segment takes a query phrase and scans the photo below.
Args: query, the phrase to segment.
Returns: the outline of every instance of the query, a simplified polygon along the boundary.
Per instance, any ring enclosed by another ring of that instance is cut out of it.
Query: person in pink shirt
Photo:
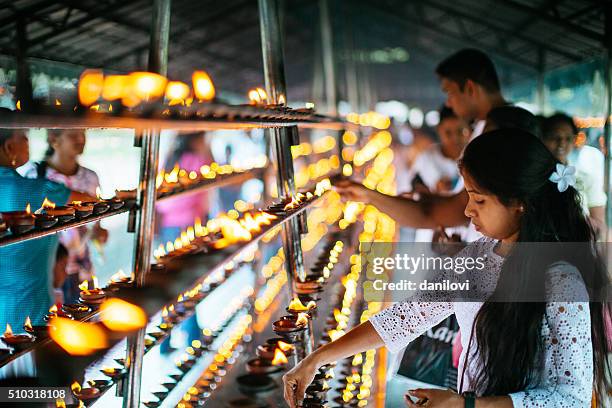
[[[209,211],[209,196],[207,192],[204,191],[181,196],[160,202],[156,205],[160,238],[162,242],[173,241],[180,235],[181,230],[193,225],[195,218],[205,219]],[[170,172],[177,165],[188,172],[193,171],[199,172],[202,165],[211,163],[211,155],[205,139],[205,133],[193,133],[184,135],[178,135],[175,139],[169,155],[164,162],[163,167],[166,172]]]

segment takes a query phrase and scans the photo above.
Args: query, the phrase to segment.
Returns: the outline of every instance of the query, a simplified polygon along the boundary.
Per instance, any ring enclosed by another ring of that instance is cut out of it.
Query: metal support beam
[[[605,156],[604,177],[605,188],[607,199],[605,219],[606,219],[605,242],[610,242],[610,226],[612,222],[612,207],[611,203],[612,199],[612,189],[610,173],[612,163],[611,148],[612,124],[611,120],[612,110],[612,3],[606,2],[604,8],[605,29],[604,34],[605,41],[602,44],[605,50],[606,64],[605,78],[606,96],[605,124],[604,127],[604,143],[605,147],[604,152]],[[605,255],[609,257],[610,253]]]
[[[265,84],[269,102],[273,104],[285,103],[287,99],[283,52],[283,39],[280,21],[279,0],[258,0],[261,39]],[[298,129],[282,128],[280,129],[269,129],[268,132],[274,152],[274,157],[277,173],[277,188],[279,197],[289,197],[296,194],[291,146],[297,135]],[[294,296],[293,280],[305,281],[305,274],[298,218],[294,218],[283,225],[283,242],[290,294]]]
[[[137,198],[140,211],[135,239],[134,256],[134,280],[136,286],[143,286],[150,268],[155,220],[155,212],[156,190],[155,181],[158,168],[160,135],[158,130],[145,131],[142,137],[141,164],[140,179]],[[149,71],[167,75],[167,63],[171,5],[171,0],[154,0],[151,33],[151,40],[148,65]],[[140,403],[142,365],[144,354],[144,344],[145,328],[128,338],[128,346],[126,362],[128,368],[126,390],[123,401],[123,408],[139,407]]]
[[[334,52],[332,31],[332,24],[331,20],[328,0],[319,0],[320,21],[321,33],[321,47],[324,72],[326,104],[326,110],[329,115],[333,116],[337,116],[337,101],[336,80],[335,69]]]
[[[27,111],[32,108],[33,100],[31,77],[30,70],[27,58],[27,51],[29,47],[27,32],[27,20],[23,15],[19,15],[16,24],[16,51],[15,49],[17,78],[16,85],[16,92],[17,100],[21,101],[21,109]]]
[[[504,0],[503,3],[515,9],[534,16],[541,19],[554,24],[565,30],[573,32],[591,40],[600,41],[605,41],[605,36],[603,36],[599,33],[578,25],[574,24],[569,21],[558,16],[554,16],[544,13],[539,13],[538,9],[526,5],[513,0]],[[601,3],[605,5],[604,7],[608,7],[607,1]]]
[[[546,51],[540,47],[538,50],[538,71],[537,78],[536,99],[536,103],[538,107],[540,115],[544,114],[545,104],[545,83],[546,61]]]

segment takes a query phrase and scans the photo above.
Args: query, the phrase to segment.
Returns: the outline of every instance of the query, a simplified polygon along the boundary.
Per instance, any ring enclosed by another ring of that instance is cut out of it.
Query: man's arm
[[[360,184],[350,181],[343,181],[336,184],[336,189],[345,199],[365,202],[373,205],[396,220],[400,225],[409,227],[433,229],[440,226],[447,227],[466,225],[469,219],[463,213],[468,201],[468,193],[464,190],[452,196],[424,195],[417,201],[408,198],[389,196],[367,188]]]

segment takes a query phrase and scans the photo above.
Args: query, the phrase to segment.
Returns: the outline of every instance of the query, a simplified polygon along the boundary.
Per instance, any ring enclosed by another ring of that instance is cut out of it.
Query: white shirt
[[[514,407],[534,408],[545,407],[590,408],[593,383],[593,358],[589,306],[589,302],[548,302],[541,327],[541,334],[544,347],[544,364],[540,373],[540,381],[525,390],[510,394]],[[440,301],[440,293],[434,295],[421,293],[415,299],[397,303],[372,317],[370,321],[391,352],[396,352],[454,313],[461,329],[462,352],[458,371],[460,383],[469,348],[469,342],[476,316],[483,302],[458,302]],[[486,291],[495,288],[504,259],[494,252],[497,241],[485,237],[465,249],[456,256],[473,257],[486,256],[485,271],[471,276],[470,281]],[[547,291],[561,296],[568,290],[567,297],[576,295],[578,287],[582,299],[588,298],[580,273],[576,268],[566,263],[557,263],[547,271]],[[473,338],[462,391],[473,390],[471,380],[478,372],[479,354]]]
[[[576,188],[580,194],[584,211],[588,214],[589,208],[593,207],[606,206],[607,198],[604,188],[604,156],[602,152],[591,146],[582,146],[584,147],[574,149],[568,157],[568,163],[576,168]]]

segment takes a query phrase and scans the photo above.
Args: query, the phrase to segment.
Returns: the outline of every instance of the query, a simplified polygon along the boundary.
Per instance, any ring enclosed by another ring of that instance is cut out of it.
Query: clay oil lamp
[[[24,330],[28,333],[35,336],[37,339],[49,337],[49,327],[45,325],[41,325],[33,326],[32,324],[29,316],[27,316],[23,326]]]
[[[358,406],[359,401],[355,398],[346,393],[343,394],[345,395],[340,395],[333,399],[334,403],[338,404],[339,407],[354,407]],[[337,391],[342,392],[342,389]]]
[[[26,333],[24,334],[14,334],[10,325],[7,323],[5,332],[3,334],[0,338],[5,344],[17,350],[25,349],[34,342],[35,338],[31,335]]]
[[[305,330],[308,325],[308,315],[304,313],[300,313],[297,315],[284,316],[273,323],[273,329],[276,334],[287,339],[289,343],[294,343]]]
[[[82,202],[81,205],[92,206],[93,206],[92,213],[94,215],[99,215],[107,212],[110,208],[110,204],[106,202],[102,201],[88,201],[86,202]]]
[[[58,310],[57,304],[56,306],[55,304],[50,307],[47,314],[42,318],[46,321],[50,321],[53,317],[62,317],[71,319],[74,317],[68,313],[62,310]]]
[[[168,376],[176,382],[180,381],[183,377],[183,374],[173,374]]]
[[[113,360],[119,364],[119,365],[124,366],[125,366],[125,364],[126,360],[123,358],[118,358]]]
[[[124,206],[125,202],[119,198],[115,197],[109,199],[105,199],[101,198],[101,191],[98,186],[98,188],[96,188],[96,195],[99,201],[105,203],[109,205],[111,210],[116,210],[121,208]]]
[[[8,227],[6,223],[7,222],[2,219],[2,215],[0,212],[0,234],[4,232],[8,229]]]
[[[3,220],[12,233],[17,235],[25,233],[30,231],[35,228],[35,218],[30,209],[30,205],[29,203],[24,211],[17,211],[5,212],[1,213]]]
[[[169,391],[165,390],[167,391],[156,391],[151,393],[156,397],[161,401],[162,401],[166,398],[169,393]]]
[[[287,312],[293,315],[297,315],[300,313],[307,313],[311,318],[316,311],[317,306],[315,301],[310,301],[305,305],[301,302],[299,298],[294,297],[286,309]]]
[[[131,287],[133,283],[132,277],[125,274],[123,270],[120,269],[114,274],[109,278],[106,289],[109,289],[116,292],[119,288]]]
[[[326,381],[324,380],[321,382],[317,382],[310,385],[306,388],[306,394],[312,397],[320,400],[324,400],[327,393],[330,388]]]
[[[156,341],[166,336],[166,333],[164,332],[159,331],[155,332],[147,333],[148,336],[150,336],[156,340]]]
[[[115,198],[125,201],[131,200],[135,200],[136,198],[136,194],[137,194],[135,189],[131,189],[133,190],[116,190],[115,194]]]
[[[111,380],[99,379],[95,379],[97,380],[87,380],[88,385],[93,388],[97,388],[101,392],[109,388],[114,384]]]
[[[324,398],[320,398],[312,396],[311,396],[304,398],[302,401],[302,407],[324,407],[327,405],[325,405],[327,401],[324,400]]]
[[[285,342],[284,339],[270,339],[274,341],[270,342],[269,343],[269,339],[266,343],[258,346],[256,350],[256,354],[260,357],[265,359],[272,360],[274,357],[276,349],[280,349],[286,356],[290,356],[294,354],[295,350],[294,346],[290,344]]]
[[[177,383],[173,382],[165,382],[160,385],[166,389],[166,390],[170,391],[174,389],[177,385]]]
[[[36,228],[43,229],[51,228],[52,227],[57,224],[59,220],[55,217],[47,214],[38,214],[34,213],[35,220],[35,224]]]
[[[93,214],[94,207],[93,203],[77,201],[76,200],[66,206],[74,208],[76,217],[80,219],[87,217]]]
[[[84,303],[93,304],[101,304],[104,300],[106,296],[106,293],[103,289],[99,288],[97,277],[93,276],[92,278],[93,282],[93,288],[89,290],[89,283],[87,280],[82,282],[79,286],[80,291],[80,298]]]
[[[95,387],[82,388],[79,382],[75,381],[71,386],[72,394],[77,398],[82,401],[88,401],[99,397],[101,394],[99,389]]]
[[[112,379],[115,380],[123,376],[124,372],[122,369],[120,369],[112,367],[105,367],[101,369],[102,373]]]
[[[247,370],[250,374],[257,375],[268,375],[275,374],[281,372],[288,362],[287,358],[284,354],[280,349],[275,349],[275,355],[273,360],[268,360],[260,357],[247,361]]]
[[[284,209],[287,204],[287,202],[281,201],[280,202],[276,202],[271,204],[267,209],[263,210],[264,211],[271,214],[278,216],[283,216],[287,214],[287,211]]]
[[[291,201],[286,204],[283,208],[284,211],[289,212],[289,213],[297,210],[302,206],[302,202],[300,198],[301,193],[297,193],[299,194],[291,198]]]
[[[45,198],[40,208],[35,212],[38,214],[44,214],[48,216],[55,217],[57,218],[59,223],[65,223],[74,220],[76,211],[75,208],[68,206],[56,206],[56,204],[46,198]]]
[[[64,304],[61,306],[61,310],[77,319],[81,319],[88,315],[93,310],[88,306],[84,304],[75,303],[77,304]]]
[[[244,394],[251,395],[257,394],[272,390],[276,388],[276,383],[271,377],[263,375],[246,374],[238,377],[236,379],[239,388]]]
[[[162,402],[163,401],[147,401],[142,404],[148,408],[156,408],[160,406]]]
[[[323,277],[311,277],[307,276],[305,281],[303,282],[296,280],[294,284],[296,291],[302,291],[305,293],[314,293],[318,292],[322,289],[324,281]]]

